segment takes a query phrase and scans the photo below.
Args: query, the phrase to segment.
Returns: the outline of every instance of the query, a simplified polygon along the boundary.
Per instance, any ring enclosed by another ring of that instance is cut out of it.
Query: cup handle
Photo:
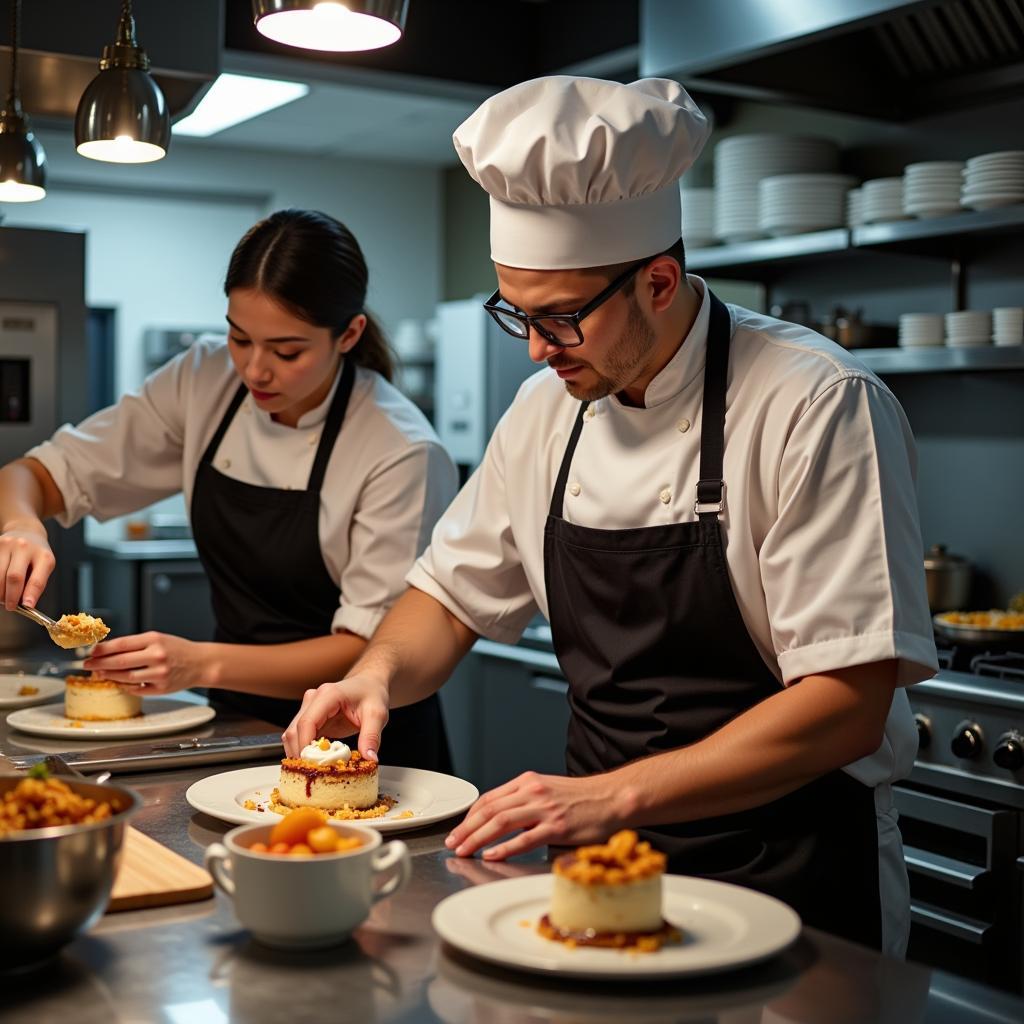
[[[373,903],[398,891],[408,882],[411,875],[411,861],[408,849],[405,843],[395,839],[374,853],[371,862],[371,869],[375,877],[397,867],[396,873],[371,895]]]
[[[228,895],[233,897],[235,893],[235,884],[229,866],[229,852],[224,845],[215,842],[207,848],[204,854],[204,863],[218,887]]]

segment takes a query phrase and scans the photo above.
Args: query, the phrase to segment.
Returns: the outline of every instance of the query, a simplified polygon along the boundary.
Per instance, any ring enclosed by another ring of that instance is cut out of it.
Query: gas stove
[[[980,652],[976,649],[965,656],[960,651],[940,652],[940,663],[958,663],[956,659],[966,657],[967,671],[944,668],[932,679],[909,688],[908,695],[917,723],[920,745],[910,781],[1024,809],[1024,654],[1017,652]]]

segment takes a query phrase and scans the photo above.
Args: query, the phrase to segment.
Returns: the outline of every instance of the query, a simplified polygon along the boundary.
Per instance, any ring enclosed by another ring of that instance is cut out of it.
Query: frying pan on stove
[[[949,640],[971,644],[998,644],[1013,650],[1024,650],[1024,629],[998,629],[951,623],[944,620],[942,615],[934,615],[933,621],[936,632]]]

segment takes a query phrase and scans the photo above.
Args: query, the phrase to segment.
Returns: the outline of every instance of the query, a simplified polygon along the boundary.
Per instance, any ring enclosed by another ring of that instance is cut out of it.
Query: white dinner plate
[[[44,737],[58,737],[69,740],[102,739],[125,739],[161,735],[191,729],[208,721],[215,716],[215,710],[208,705],[161,698],[143,698],[143,714],[135,718],[113,721],[91,721],[73,720],[65,717],[63,703],[23,709],[11,713],[7,720],[10,726],[23,732]]]
[[[506,967],[557,976],[619,980],[702,974],[728,970],[766,959],[788,947],[801,932],[800,917],[783,902],[747,888],[688,876],[665,875],[663,890],[663,912],[666,920],[684,933],[682,943],[665,945],[655,953],[630,953],[619,950],[568,946],[538,935],[535,924],[549,909],[553,875],[543,874],[503,880],[466,889],[443,900],[434,910],[431,924],[443,940],[469,955]]]
[[[379,769],[379,791],[396,799],[396,804],[385,817],[360,819],[358,823],[386,832],[414,829],[454,816],[468,809],[478,799],[479,791],[471,783],[456,777],[428,770],[381,765]],[[273,790],[278,784],[280,763],[210,775],[194,784],[185,792],[186,800],[193,808],[218,819],[237,824],[266,823],[278,820],[276,813],[266,809]],[[262,807],[263,811],[247,809],[244,805],[249,800]]]
[[[23,708],[44,703],[63,692],[65,685],[63,678],[22,674],[0,674],[0,709]],[[19,690],[23,687],[31,687],[37,689],[37,693],[19,697]]]

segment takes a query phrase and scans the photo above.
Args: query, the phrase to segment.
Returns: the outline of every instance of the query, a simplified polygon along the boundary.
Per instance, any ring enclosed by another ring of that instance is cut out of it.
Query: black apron
[[[243,644],[279,644],[330,635],[340,593],[324,562],[318,537],[321,491],[327,467],[341,429],[355,378],[354,362],[345,358],[339,382],[327,414],[306,490],[302,491],[256,486],[229,477],[216,470],[212,462],[232,421],[248,392],[245,384],[240,385],[202,457],[195,480],[191,504],[191,520],[196,547],[210,582],[217,642]],[[421,703],[393,710],[382,741],[381,760],[387,764],[451,772],[451,763],[439,700],[435,694]],[[296,715],[301,701],[220,690],[211,692],[211,702],[286,727]]]
[[[583,426],[584,402],[568,443],[555,486],[545,530],[545,581],[554,646],[569,686],[570,717],[566,765],[571,776],[611,770],[633,760],[697,742],[781,689],[746,631],[729,580],[719,516],[722,509],[725,406],[731,325],[728,309],[712,294],[705,372],[696,521],[621,530],[596,529],[570,524],[563,517],[564,494],[573,455]],[[806,923],[878,948],[882,942],[874,791],[839,769],[772,803],[740,813],[640,831],[669,856],[669,870],[741,884],[775,895],[795,908]]]

